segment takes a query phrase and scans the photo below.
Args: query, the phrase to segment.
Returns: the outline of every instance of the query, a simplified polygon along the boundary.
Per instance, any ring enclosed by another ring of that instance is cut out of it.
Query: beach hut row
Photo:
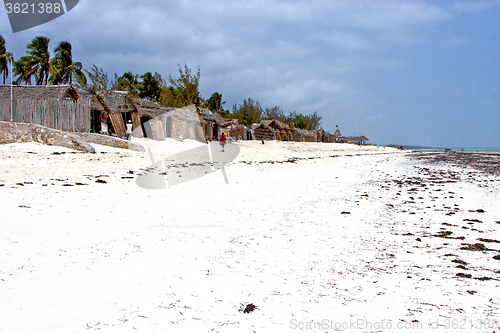
[[[103,127],[108,127],[106,133],[119,137],[126,137],[126,123],[132,121],[134,136],[151,138],[157,140],[168,138],[208,141],[217,140],[222,131],[235,140],[270,140],[304,142],[364,142],[369,140],[365,137],[343,137],[338,130],[332,135],[323,130],[307,130],[295,128],[292,124],[285,124],[278,120],[265,120],[247,127],[239,124],[237,120],[226,120],[217,113],[206,109],[193,106],[181,109],[164,106],[156,102],[135,98],[126,92],[118,91],[107,91],[87,92],[79,91],[71,85],[37,86],[0,85],[0,121],[10,121],[30,123],[66,131],[100,133]]]
[[[296,128],[291,124],[284,124],[283,122],[276,120],[262,120],[259,124],[252,124],[251,131],[252,138],[256,140],[275,140],[284,141],[307,142],[341,142],[341,135],[337,128],[337,130],[333,136],[322,129],[316,130],[309,130]]]
[[[70,85],[42,86],[16,86],[0,85],[0,121],[9,121],[31,123],[70,132],[83,132],[100,133],[105,125],[109,134],[119,137],[126,137],[126,124],[130,120],[133,126],[133,136],[138,137],[147,137],[157,140],[162,140],[168,137],[179,139],[193,139],[204,141],[213,138],[218,132],[223,121],[221,116],[209,110],[195,107],[184,109],[163,106],[158,103],[132,97],[127,92],[115,91],[81,92]]]

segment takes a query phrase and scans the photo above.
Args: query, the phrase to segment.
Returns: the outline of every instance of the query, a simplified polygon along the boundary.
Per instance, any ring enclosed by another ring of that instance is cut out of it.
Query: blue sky
[[[83,63],[85,69],[95,64],[107,71],[110,77],[130,71],[137,75],[149,71],[176,77],[178,64],[201,69],[201,95],[207,99],[214,91],[221,92],[228,108],[248,97],[259,100],[263,107],[279,106],[286,112],[319,113],[323,118],[322,127],[333,132],[337,124],[343,135],[365,134],[372,143],[385,144],[389,143],[456,147],[500,147],[500,1],[379,1],[375,0],[341,1],[228,1],[100,0],[81,0],[74,9],[58,19],[26,31],[12,34],[5,11],[0,14],[0,33],[6,39],[8,51],[16,52],[16,59],[25,54],[27,44],[38,35],[50,37],[52,50],[62,39],[72,43],[74,59]]]

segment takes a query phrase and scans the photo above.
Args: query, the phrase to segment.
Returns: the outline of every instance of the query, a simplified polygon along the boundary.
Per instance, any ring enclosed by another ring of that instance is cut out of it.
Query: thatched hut
[[[156,103],[156,106],[151,102],[134,99],[140,115],[142,123],[142,128],[146,137],[155,140],[163,140],[167,138],[173,138],[178,140],[191,139],[205,142],[205,134],[200,122],[200,118],[196,112],[188,110],[162,106]]]
[[[122,137],[126,136],[126,128],[125,124],[131,119],[135,132],[134,134],[140,137],[142,136],[138,130],[135,129],[141,128],[141,122],[139,114],[127,92],[119,91],[111,91],[107,90],[105,91],[97,91],[96,96],[97,100],[101,103],[108,115],[112,126],[110,128],[111,132],[116,134],[118,137]]]
[[[300,129],[294,128],[295,134],[295,141],[298,142],[318,142],[319,133],[315,130],[310,130]]]
[[[140,124],[141,122],[140,130],[133,130],[133,135],[137,137],[142,137],[143,134],[150,133],[150,138],[158,140],[162,140],[165,138],[166,134],[162,127],[155,123],[161,120],[155,118],[175,109],[174,107],[170,107],[164,106],[156,102],[135,98],[131,98],[131,101],[135,109],[138,113],[140,118]]]
[[[247,127],[241,124],[237,125],[233,125],[231,126],[230,135],[234,138],[240,140],[252,140],[252,135],[251,130]]]
[[[216,112],[210,110],[205,108],[197,108],[196,111],[200,117],[201,125],[205,134],[205,141],[217,140],[220,129],[221,131],[221,126],[225,123],[225,119]]]
[[[12,86],[12,111],[11,108],[11,85],[0,85],[0,120],[5,121],[10,121],[12,116],[12,121],[36,124],[60,130],[74,132],[89,132],[91,125],[91,117],[90,112],[91,106],[91,98],[87,95],[80,95],[78,91],[70,85],[46,86]]]
[[[275,140],[286,141],[287,137],[288,137],[287,134],[286,125],[280,121],[276,120],[262,120],[261,123],[268,127],[272,129],[274,137]]]
[[[337,128],[333,135],[334,139],[334,142],[340,142],[342,141],[342,137],[341,133],[338,128]]]
[[[275,139],[274,128],[270,127],[263,122],[259,123],[261,124],[253,124],[252,127],[252,136],[254,140],[273,140]]]
[[[342,137],[342,142],[346,143],[361,144],[365,144],[365,142],[369,140],[368,138],[362,135],[363,136],[353,137]]]

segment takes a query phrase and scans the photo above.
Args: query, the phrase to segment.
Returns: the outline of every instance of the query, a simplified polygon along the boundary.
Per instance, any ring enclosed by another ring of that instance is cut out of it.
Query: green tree
[[[14,75],[17,77],[14,81],[14,84],[17,84],[24,83],[28,85],[31,85],[31,79],[34,74],[31,65],[31,60],[29,56],[24,56],[19,59],[19,60],[14,62],[14,66],[12,70]]]
[[[288,121],[287,120],[287,118],[285,115],[283,111],[279,106],[276,106],[272,108],[266,108],[263,112],[262,119],[277,120],[284,122]]]
[[[222,94],[218,93],[219,92],[214,92],[208,100],[206,100],[205,107],[212,111],[214,111],[220,113],[224,113],[225,111],[223,107],[223,106],[226,102],[222,100]]]
[[[2,74],[3,78],[3,84],[5,84],[9,73],[6,46],[6,42],[2,35],[0,35],[0,73]]]
[[[288,117],[287,121],[294,124],[295,127],[302,129],[315,130],[319,129],[319,124],[320,126],[321,122],[322,117],[317,114],[317,112],[312,113],[314,114],[308,115],[304,115],[301,113],[291,112],[289,116]]]
[[[70,43],[62,40],[54,50],[55,54],[54,58],[52,58],[51,63],[57,70],[59,75],[52,75],[50,79],[52,84],[60,84],[58,83],[68,84],[66,83],[72,84],[72,80],[74,76],[77,78],[77,82],[82,82],[80,83],[86,84],[86,79],[85,75],[82,70],[82,64],[79,62],[74,62],[72,56],[72,47]]]
[[[107,73],[103,69],[98,67],[93,63],[89,70],[84,69],[84,72],[88,75],[88,80],[83,81],[77,76],[75,77],[77,82],[76,82],[75,86],[79,88],[86,91],[96,91],[107,90],[109,85],[109,81]],[[87,82],[90,81],[90,84]]]
[[[248,99],[243,100],[243,103],[238,106],[234,103],[233,108],[232,116],[240,121],[244,125],[248,126],[254,123],[260,122],[263,112],[262,108],[257,100],[253,100],[250,96]]]
[[[28,70],[24,75],[35,76],[36,84],[39,85],[48,84],[49,75],[53,75],[58,76],[57,71],[50,61],[50,57],[49,46],[50,39],[46,37],[38,36],[33,39],[30,44],[27,45],[27,51],[29,63]]]
[[[140,82],[139,87],[139,97],[142,98],[158,102],[160,99],[161,87],[166,85],[160,74],[155,72],[154,76],[151,72],[147,72],[140,77],[142,81]]]
[[[185,64],[183,69],[179,64],[179,76],[176,80],[169,75],[169,82],[171,86],[163,89],[162,90],[160,99],[162,104],[175,107],[181,107],[195,104],[193,105],[200,106],[205,102],[201,97],[199,92],[200,70],[200,67],[195,75],[193,75],[190,68]]]
[[[125,91],[129,92],[132,96],[137,97],[139,96],[140,81],[139,83],[138,79],[139,78],[138,73],[134,75],[131,71],[124,73],[122,76],[117,79],[117,89],[115,90]]]

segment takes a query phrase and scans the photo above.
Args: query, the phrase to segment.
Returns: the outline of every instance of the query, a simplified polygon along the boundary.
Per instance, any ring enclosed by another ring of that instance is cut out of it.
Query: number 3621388
[[[43,14],[60,13],[62,9],[60,3],[40,3],[36,5],[35,4],[21,3],[6,3],[5,5],[7,14],[15,13],[16,14],[25,14],[36,13]]]

